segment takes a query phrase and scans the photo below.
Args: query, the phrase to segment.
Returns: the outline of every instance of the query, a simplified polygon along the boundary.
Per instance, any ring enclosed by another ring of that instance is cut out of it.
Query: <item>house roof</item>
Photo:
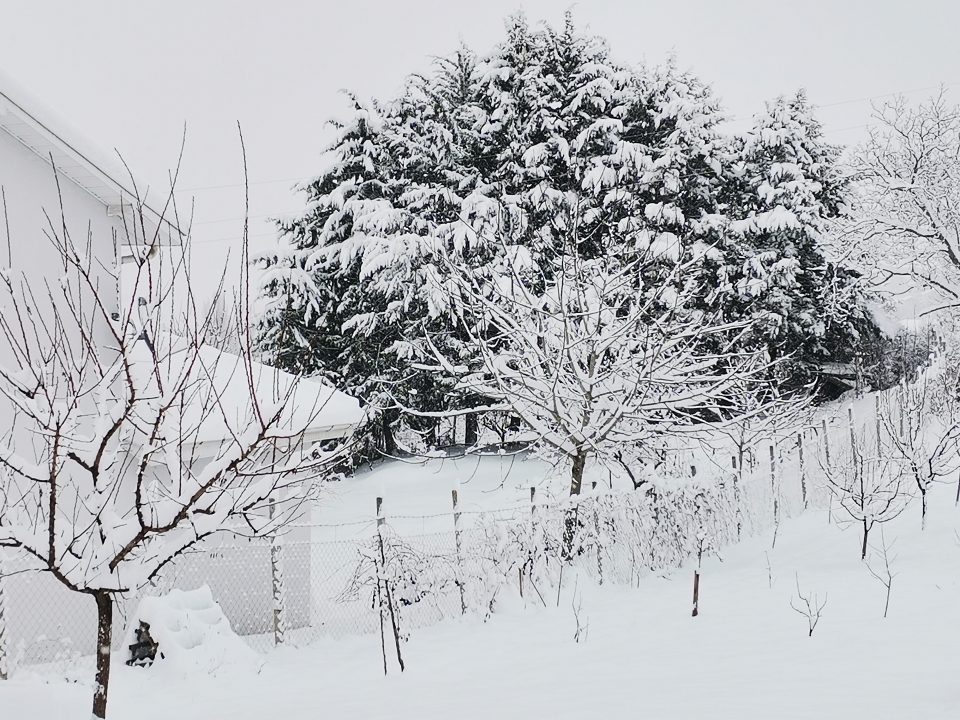
[[[72,128],[60,117],[6,75],[0,73],[0,130],[14,139],[46,162],[52,162],[58,173],[92,196],[107,208],[143,205],[145,214],[156,225],[163,223],[173,230],[178,230],[163,214],[145,203],[132,188],[128,172],[121,167],[120,163],[107,155]],[[173,232],[176,238],[180,232]]]

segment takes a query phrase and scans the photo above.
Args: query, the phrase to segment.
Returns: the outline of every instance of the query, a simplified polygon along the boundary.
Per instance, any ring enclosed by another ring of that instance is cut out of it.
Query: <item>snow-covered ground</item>
[[[699,618],[690,617],[692,567],[645,579],[639,588],[597,587],[569,575],[559,596],[548,596],[548,608],[513,597],[486,623],[473,617],[415,630],[403,650],[408,670],[383,676],[378,636],[356,637],[269,652],[253,664],[247,656],[202,676],[184,677],[172,668],[135,669],[116,664],[112,680],[110,717],[119,720],[227,718],[242,720],[337,718],[574,718],[629,717],[727,720],[814,718],[870,719],[955,718],[960,712],[960,689],[955,680],[960,631],[955,612],[960,602],[960,511],[954,505],[954,488],[939,487],[933,496],[927,530],[920,532],[920,508],[914,504],[883,530],[895,571],[888,619],[883,618],[885,590],[860,561],[857,528],[828,523],[826,511],[811,511],[782,525],[773,549],[770,533],[748,539],[703,563]],[[0,719],[68,719],[88,717],[90,667],[83,664],[67,672],[22,667],[11,681],[0,683]],[[827,602],[812,638],[807,636],[807,620],[791,608],[798,585],[805,595],[815,593]],[[581,639],[576,643],[575,602],[580,608]],[[877,568],[880,558],[875,550],[871,562]]]

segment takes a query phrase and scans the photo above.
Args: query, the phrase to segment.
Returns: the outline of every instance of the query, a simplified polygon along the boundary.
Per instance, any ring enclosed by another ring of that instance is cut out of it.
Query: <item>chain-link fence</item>
[[[597,487],[576,500],[539,498],[531,491],[531,504],[496,510],[460,512],[454,498],[449,513],[427,517],[392,517],[383,511],[366,521],[340,525],[299,525],[277,538],[243,539],[230,536],[183,554],[139,595],[118,597],[115,639],[118,644],[141,596],[207,585],[236,632],[260,650],[277,643],[301,644],[314,639],[380,632],[387,611],[398,619],[401,634],[465,613],[489,614],[505,592],[543,596],[560,581],[562,569],[573,564],[599,582],[636,585],[644,576],[711,553],[742,536],[761,532],[808,507],[828,507],[832,499],[826,469],[851,453],[854,433],[845,431],[852,414],[823,419],[801,432],[755,444],[748,453],[714,452],[709,458],[678,455],[672,462],[673,483],[650,484],[628,493]],[[69,661],[93,648],[97,622],[93,598],[65,590],[49,573],[35,572],[24,559],[8,554],[0,557],[0,666]],[[864,444],[872,426],[880,434],[880,424],[871,417],[860,425]],[[410,528],[445,527],[446,531],[414,532]]]

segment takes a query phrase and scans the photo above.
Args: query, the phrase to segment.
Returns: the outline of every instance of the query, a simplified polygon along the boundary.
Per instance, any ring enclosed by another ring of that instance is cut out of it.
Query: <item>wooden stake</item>
[[[876,443],[877,457],[879,458],[883,456],[882,445],[881,414],[880,399],[879,392],[875,396],[874,409],[875,413]]]
[[[693,595],[693,602],[692,617],[697,617],[699,612],[699,588],[700,574],[698,570],[695,570],[694,574]]]
[[[462,578],[463,571],[462,554],[462,541],[460,527],[460,513],[458,510],[458,493],[457,489],[451,489],[452,499],[455,547],[457,564],[461,577],[457,582],[459,592],[462,615],[466,613],[465,593]]]
[[[773,506],[774,522],[775,526],[779,526],[779,517],[780,511],[778,494],[776,484],[776,470],[775,449],[774,444],[771,443],[769,450],[771,488],[773,500]]]
[[[807,485],[806,468],[804,452],[804,441],[802,430],[797,436],[797,440],[800,470],[801,492],[803,505],[804,509],[808,509]]]
[[[6,612],[5,601],[5,578],[3,574],[3,559],[0,555],[0,680],[7,680],[9,677],[10,669],[8,665]]]
[[[830,452],[830,447],[827,418],[825,416],[822,420],[822,426],[823,440],[825,456],[826,470],[829,476],[832,471]],[[832,524],[832,514],[833,494],[830,493],[828,504],[828,524]]]

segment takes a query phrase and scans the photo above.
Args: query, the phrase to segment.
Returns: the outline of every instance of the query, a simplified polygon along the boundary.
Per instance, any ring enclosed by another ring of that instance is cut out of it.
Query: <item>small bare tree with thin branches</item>
[[[929,491],[934,483],[948,481],[960,468],[957,443],[960,436],[960,406],[957,402],[958,387],[946,387],[949,402],[942,404],[943,395],[938,399],[938,391],[943,389],[944,374],[938,364],[921,371],[914,382],[901,384],[895,403],[890,401],[881,403],[880,415],[887,447],[885,452],[894,461],[902,465],[906,474],[915,484],[921,498],[921,527],[926,527]],[[942,387],[937,388],[938,378]]]
[[[142,588],[191,547],[220,531],[267,536],[292,521],[315,491],[315,481],[338,456],[338,450],[317,450],[304,435],[334,390],[255,363],[247,334],[238,330],[236,356],[220,352],[204,342],[215,318],[197,311],[187,259],[189,236],[161,218],[158,226],[139,199],[128,211],[128,236],[111,239],[138,245],[131,287],[117,306],[118,272],[113,260],[92,246],[110,247],[102,238],[77,240],[55,222],[45,231],[66,269],[59,283],[39,284],[14,271],[5,272],[0,283],[0,416],[11,420],[0,446],[0,547],[12,548],[72,591],[93,597],[98,613],[94,717],[106,717],[115,597]],[[184,251],[162,262],[170,242]],[[250,304],[244,294],[236,307],[246,314]],[[170,318],[182,311],[175,335]],[[241,317],[235,328],[249,327],[248,317]]]
[[[821,467],[829,490],[850,519],[861,528],[861,561],[866,559],[870,532],[877,523],[885,523],[899,516],[909,500],[905,486],[906,478],[902,463],[896,458],[866,456],[866,444],[862,437],[851,431],[851,440],[836,449],[829,463],[821,458]]]
[[[879,553],[882,564],[878,564],[877,567],[868,562],[867,567],[871,575],[884,586],[885,590],[884,619],[888,616],[893,579],[899,574],[892,570],[892,565],[896,560],[896,556],[891,557],[891,553],[894,543],[887,544],[882,526],[880,532],[881,541],[879,549],[874,547]]]
[[[791,598],[790,605],[793,610],[806,618],[808,629],[808,638],[812,636],[826,606],[828,597],[824,595],[822,602],[817,593],[804,593],[801,589],[798,575],[795,576],[797,595],[796,599]]]

